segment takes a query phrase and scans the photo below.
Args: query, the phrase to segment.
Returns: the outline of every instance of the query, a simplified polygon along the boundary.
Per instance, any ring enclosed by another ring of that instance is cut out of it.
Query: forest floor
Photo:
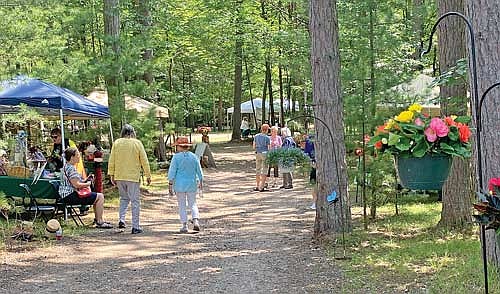
[[[253,192],[254,182],[254,155],[249,142],[238,144],[215,144],[211,146],[218,165],[216,169],[205,169],[204,197],[198,201],[201,217],[202,231],[198,233],[180,234],[176,200],[164,191],[146,190],[142,196],[141,226],[145,229],[143,234],[130,235],[130,229],[91,229],[83,235],[73,236],[64,235],[63,240],[27,250],[11,250],[3,253],[0,263],[0,284],[3,293],[206,293],[340,293],[345,291],[343,274],[333,259],[329,258],[324,249],[313,240],[312,233],[315,211],[308,208],[311,203],[310,189],[302,177],[294,178],[294,190],[284,190],[272,187],[270,192]],[[107,220],[117,224],[117,207],[107,207],[105,214]],[[93,218],[91,213],[85,220],[89,224]],[[126,218],[130,224],[130,211]]]

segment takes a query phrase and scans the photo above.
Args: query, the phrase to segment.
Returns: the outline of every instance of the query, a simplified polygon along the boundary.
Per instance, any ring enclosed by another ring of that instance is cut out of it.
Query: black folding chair
[[[52,218],[55,214],[56,210],[56,206],[48,204],[39,204],[37,200],[33,194],[30,186],[26,184],[20,184],[19,186],[24,190],[24,194],[22,198],[22,203],[26,212],[34,214],[34,221],[38,215],[39,215],[47,221]],[[26,198],[28,198],[30,202],[26,202]]]
[[[63,213],[64,218],[65,222],[68,218],[68,213],[76,225],[77,226],[85,226],[85,223],[84,223],[76,209],[80,207],[82,205],[74,205],[65,203],[62,198],[59,194],[59,188],[60,182],[57,180],[51,180],[53,181],[49,181],[58,196],[56,202],[56,209],[55,214],[58,214],[59,212]]]

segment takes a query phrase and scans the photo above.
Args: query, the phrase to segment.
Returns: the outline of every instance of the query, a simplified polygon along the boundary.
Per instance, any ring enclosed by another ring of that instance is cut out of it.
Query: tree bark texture
[[[318,201],[314,230],[314,235],[318,237],[333,232],[342,232],[351,231],[351,222],[350,205],[347,190],[347,174],[345,154],[343,116],[343,104],[340,85],[340,63],[338,37],[338,22],[336,10],[336,1],[324,0],[310,0],[310,27],[312,47],[311,54],[313,101],[314,101],[314,115],[325,122],[328,128],[323,125],[319,120],[315,119],[316,138],[315,142],[317,169]],[[340,200],[329,206],[326,197],[335,190]],[[331,138],[328,127],[331,131],[334,138]]]
[[[444,227],[455,228],[463,227],[471,222],[473,190],[472,177],[472,170],[470,166],[470,159],[466,159],[454,158],[450,174],[442,190],[442,205],[441,219],[439,225]],[[462,20],[456,17],[449,17],[441,22],[439,26],[438,46],[439,50],[439,63],[440,73],[443,74],[455,66],[457,61],[465,57],[466,51],[466,27]],[[440,88],[440,102],[442,115],[467,115],[467,109],[468,101],[466,80],[461,83],[457,83],[452,85],[442,85]],[[463,0],[439,0],[439,16],[451,11],[464,13],[465,9],[465,5]]]
[[[241,107],[242,85],[242,62],[243,54],[242,50],[243,45],[241,28],[238,26],[242,26],[240,12],[242,8],[242,0],[240,0],[236,2],[236,11],[237,15],[236,20],[237,31],[236,32],[235,49],[234,72],[234,83],[233,104],[234,110],[232,118],[232,141],[240,141],[241,137],[241,132],[240,128],[241,120]]]
[[[144,35],[150,37],[149,31],[152,26],[152,20],[150,8],[150,0],[138,0],[138,14],[140,18],[141,32]],[[147,70],[144,72],[143,77],[144,81],[149,85],[153,84],[154,79],[152,71],[150,66],[146,66]],[[150,64],[153,57],[153,48],[144,48],[142,55],[143,60],[148,64]]]
[[[104,16],[105,38],[106,56],[108,57],[108,61],[111,65],[112,69],[109,74],[105,77],[108,95],[108,102],[113,130],[116,138],[124,121],[125,105],[124,99],[120,92],[120,87],[119,83],[120,79],[121,65],[117,62],[120,52],[120,46],[119,42],[120,32],[120,19],[119,15],[120,9],[119,4],[119,0],[104,0]]]
[[[499,0],[476,0],[472,1],[468,1],[467,10],[468,16],[471,20],[475,33],[475,37],[477,57],[478,87],[480,96],[484,93],[487,88],[500,80],[500,42],[500,4]],[[482,126],[481,137],[482,173],[478,175],[482,180],[482,189],[486,191],[489,179],[500,176],[500,88],[496,87],[486,97],[481,112],[482,117],[481,122]],[[487,230],[486,239],[488,260],[500,267],[500,249],[494,230]],[[479,110],[475,109],[473,113]]]

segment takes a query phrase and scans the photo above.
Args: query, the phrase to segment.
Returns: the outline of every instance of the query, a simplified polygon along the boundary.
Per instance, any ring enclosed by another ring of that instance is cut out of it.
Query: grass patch
[[[345,293],[375,293],[387,291],[391,292],[430,293],[484,293],[484,285],[481,249],[478,234],[478,227],[474,227],[461,231],[446,231],[435,227],[440,219],[441,203],[435,202],[430,198],[417,195],[403,197],[398,215],[394,215],[394,205],[390,204],[379,208],[377,220],[369,225],[368,230],[364,231],[361,225],[357,226],[347,242],[352,259],[341,263],[349,283],[345,284]],[[500,293],[500,280],[496,271],[490,265],[489,280],[489,288],[491,293]],[[353,207],[353,215],[361,215],[361,207]]]

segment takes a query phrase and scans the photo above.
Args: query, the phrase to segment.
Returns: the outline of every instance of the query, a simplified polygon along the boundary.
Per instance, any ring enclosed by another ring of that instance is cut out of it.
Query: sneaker
[[[316,208],[316,204],[314,203],[312,203],[310,207],[310,209],[311,209],[315,210]]]
[[[188,233],[188,230],[187,223],[183,223],[183,224],[180,230],[178,231],[181,233]]]
[[[199,233],[200,229],[200,225],[198,219],[194,219],[193,222],[193,229],[194,231],[198,231]]]
[[[143,233],[143,229],[141,228],[132,228],[131,234],[138,234]]]
[[[124,222],[123,221],[119,221],[118,226],[118,228],[126,228],[126,226]]]

